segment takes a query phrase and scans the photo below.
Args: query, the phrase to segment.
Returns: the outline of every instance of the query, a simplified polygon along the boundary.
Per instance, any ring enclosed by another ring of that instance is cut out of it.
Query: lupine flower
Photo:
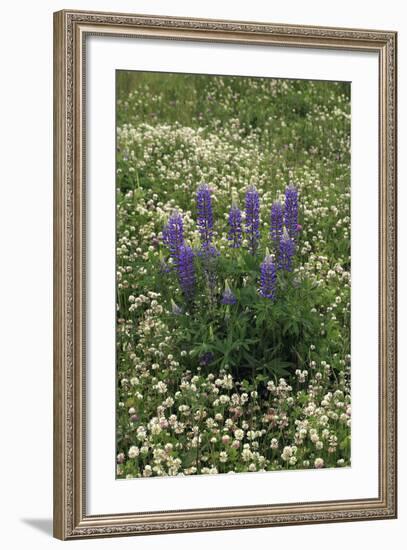
[[[276,299],[275,298],[277,275],[276,268],[275,264],[271,255],[267,255],[261,265],[260,290],[260,295],[265,298],[272,300]]]
[[[226,281],[225,283],[225,289],[222,296],[221,303],[224,305],[234,305],[238,302],[236,297],[230,288],[228,283]]]
[[[212,209],[211,194],[209,186],[205,184],[201,184],[198,188],[196,196],[197,206],[197,223],[200,234],[203,247],[207,247],[212,239],[213,221],[213,214]]]
[[[175,211],[170,217],[168,222],[163,230],[163,243],[169,248],[171,257],[177,264],[180,250],[184,243],[184,237],[183,220],[181,215],[179,212]]]
[[[171,299],[171,303],[172,313],[175,315],[181,315],[182,313],[182,309],[177,305],[173,299]]]
[[[230,210],[228,219],[229,227],[228,239],[230,243],[232,248],[238,248],[241,246],[242,238],[242,218],[240,209],[236,206],[233,205]]]
[[[200,248],[196,249],[196,254],[204,259],[204,261],[207,261],[220,255],[220,253],[216,247],[215,245],[209,244],[210,245],[203,247],[205,248]]]
[[[223,293],[221,303],[224,305],[234,305],[237,303],[237,299],[233,292],[229,289],[230,290],[225,290]]]
[[[177,264],[178,272],[178,276],[181,289],[186,299],[189,300],[192,298],[194,292],[195,284],[195,277],[194,254],[192,249],[190,246],[182,245],[179,250],[178,265]]]
[[[199,357],[199,361],[200,365],[204,366],[208,366],[213,360],[214,358],[214,354],[211,352],[206,352]]]
[[[273,242],[278,245],[280,241],[283,234],[283,208],[280,202],[277,201],[272,204],[270,218],[270,235]]]
[[[160,262],[160,271],[163,276],[171,271],[169,264],[163,259],[161,259]]]
[[[285,226],[287,230],[289,237],[293,239],[295,238],[298,230],[298,191],[292,184],[286,188],[285,193],[285,199],[284,218]]]
[[[293,240],[289,236],[287,232],[285,231],[283,236],[280,242],[279,253],[279,268],[284,270],[291,271],[292,269],[292,259],[295,253],[295,244]]]
[[[204,245],[196,250],[196,254],[202,259],[202,265],[206,283],[209,294],[209,300],[212,301],[213,300],[217,277],[216,270],[216,258],[221,254],[213,244],[207,244],[209,245]]]
[[[252,254],[255,254],[257,248],[260,235],[259,228],[260,223],[259,214],[260,207],[259,204],[259,195],[255,186],[251,186],[246,192],[245,199],[245,205],[246,219],[245,223],[247,236],[249,241],[249,249]]]

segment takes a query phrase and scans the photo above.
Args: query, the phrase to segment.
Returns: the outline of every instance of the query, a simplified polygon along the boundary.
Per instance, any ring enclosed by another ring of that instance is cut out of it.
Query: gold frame
[[[54,536],[61,539],[259,527],[282,525],[395,518],[397,513],[396,384],[396,161],[396,32],[367,30],[179,18],[159,16],[101,13],[64,10],[54,14],[54,443]],[[378,53],[379,61],[379,237],[379,472],[379,498],[294,504],[186,510],[181,511],[93,516],[86,515],[85,426],[85,288],[84,281],[85,251],[84,90],[86,36],[90,34],[271,45],[369,51]]]

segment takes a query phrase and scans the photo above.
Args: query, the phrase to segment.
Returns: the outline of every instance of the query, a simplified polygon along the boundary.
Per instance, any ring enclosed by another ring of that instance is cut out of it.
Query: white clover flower
[[[231,403],[234,405],[238,405],[240,402],[240,398],[238,394],[234,393],[231,397]]]
[[[170,407],[174,405],[174,399],[171,397],[167,397],[163,402],[163,406],[167,408],[168,407]]]
[[[243,404],[247,402],[249,398],[248,394],[246,393],[242,393],[240,397],[240,401],[242,405]]]
[[[138,455],[139,457],[140,452],[139,448],[136,446],[131,446],[128,452],[129,459],[130,458],[136,458]]]
[[[310,438],[313,443],[315,443],[319,441],[319,437],[317,433],[314,430],[311,434],[311,430],[310,432]]]
[[[268,381],[267,386],[267,390],[270,391],[274,391],[275,389],[275,385],[273,381]]]
[[[329,419],[326,415],[322,415],[319,419],[319,424],[323,426],[327,425],[329,421]]]
[[[324,466],[324,460],[321,458],[316,458],[314,462],[315,469],[316,468],[323,468]]]
[[[143,476],[146,477],[150,477],[152,474],[152,468],[151,466],[147,464],[144,468],[143,472]]]
[[[119,452],[117,456],[116,459],[117,457],[117,462],[118,464],[122,464],[125,460],[125,455],[122,451],[120,454]]]
[[[251,450],[247,448],[244,448],[242,451],[241,456],[243,461],[246,462],[248,462],[253,459],[252,458],[253,454]]]
[[[136,436],[140,441],[144,441],[146,439],[147,435],[145,427],[141,426],[140,425],[137,429]]]
[[[293,454],[293,450],[291,446],[285,446],[281,455],[282,460],[287,461],[288,461]]]
[[[244,431],[241,429],[236,429],[234,432],[234,436],[236,440],[241,441],[243,439],[244,435]]]

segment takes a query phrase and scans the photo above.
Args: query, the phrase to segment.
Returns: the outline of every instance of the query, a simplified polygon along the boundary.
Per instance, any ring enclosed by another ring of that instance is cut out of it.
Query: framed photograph
[[[396,518],[396,33],[391,31],[329,28],[60,10],[54,19],[54,535],[64,539]]]

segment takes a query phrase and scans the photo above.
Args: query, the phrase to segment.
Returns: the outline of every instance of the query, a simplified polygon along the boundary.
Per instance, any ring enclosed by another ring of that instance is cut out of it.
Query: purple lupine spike
[[[237,303],[237,299],[235,295],[231,289],[227,281],[225,283],[225,289],[222,296],[221,303],[224,305],[234,305]]]
[[[220,253],[215,246],[209,243],[208,245],[203,244],[202,247],[196,250],[196,255],[201,258],[202,262],[203,272],[209,294],[208,296],[210,301],[214,300],[213,299],[217,278],[216,270],[217,262],[216,260]]]
[[[260,219],[259,215],[260,211],[259,196],[258,192],[255,186],[251,186],[246,192],[245,199],[245,207],[246,219],[245,223],[249,244],[249,250],[254,255],[257,249],[260,236],[259,228],[260,224]]]
[[[277,201],[273,203],[271,207],[270,222],[270,235],[273,242],[278,246],[283,234],[283,208],[281,203]]]
[[[208,366],[213,360],[214,358],[214,354],[211,352],[206,352],[199,357],[199,361],[200,365],[204,366]]]
[[[242,218],[240,209],[233,204],[230,210],[228,220],[229,226],[228,239],[232,248],[238,248],[241,246],[242,238]]]
[[[279,268],[288,271],[292,271],[292,260],[295,253],[295,242],[289,236],[287,232],[285,232],[280,242],[279,251]]]
[[[195,277],[194,254],[192,249],[190,246],[182,245],[179,250],[178,265],[177,264],[179,283],[182,291],[186,300],[190,300],[193,296],[195,285]]]
[[[296,237],[298,229],[298,190],[293,185],[289,185],[285,190],[285,197],[284,220],[285,226],[287,230],[289,237],[293,239]]]
[[[275,264],[271,255],[267,255],[261,265],[260,288],[260,295],[265,298],[272,300],[274,300],[276,291],[277,272]]]
[[[196,254],[202,258],[204,262],[211,262],[212,259],[217,257],[220,256],[220,253],[216,247],[215,245],[209,244],[209,245],[202,247],[204,248],[199,248],[195,250]]]
[[[237,299],[233,292],[229,289],[228,289],[224,291],[222,296],[221,303],[223,305],[234,305],[237,303]]]
[[[168,247],[170,252],[170,256],[176,264],[178,262],[179,252],[181,247],[184,243],[184,237],[183,220],[181,214],[176,211],[170,215],[170,217],[168,222],[164,228],[162,233],[163,235],[163,243]]]
[[[182,313],[182,309],[177,305],[173,299],[171,300],[172,314],[175,315],[181,315]]]
[[[198,188],[196,196],[197,206],[197,223],[200,234],[203,247],[207,247],[211,241],[212,237],[213,223],[213,217],[211,195],[210,187],[206,184],[201,184]]]
[[[163,259],[161,259],[160,262],[159,266],[160,272],[163,276],[171,271],[170,265]]]

